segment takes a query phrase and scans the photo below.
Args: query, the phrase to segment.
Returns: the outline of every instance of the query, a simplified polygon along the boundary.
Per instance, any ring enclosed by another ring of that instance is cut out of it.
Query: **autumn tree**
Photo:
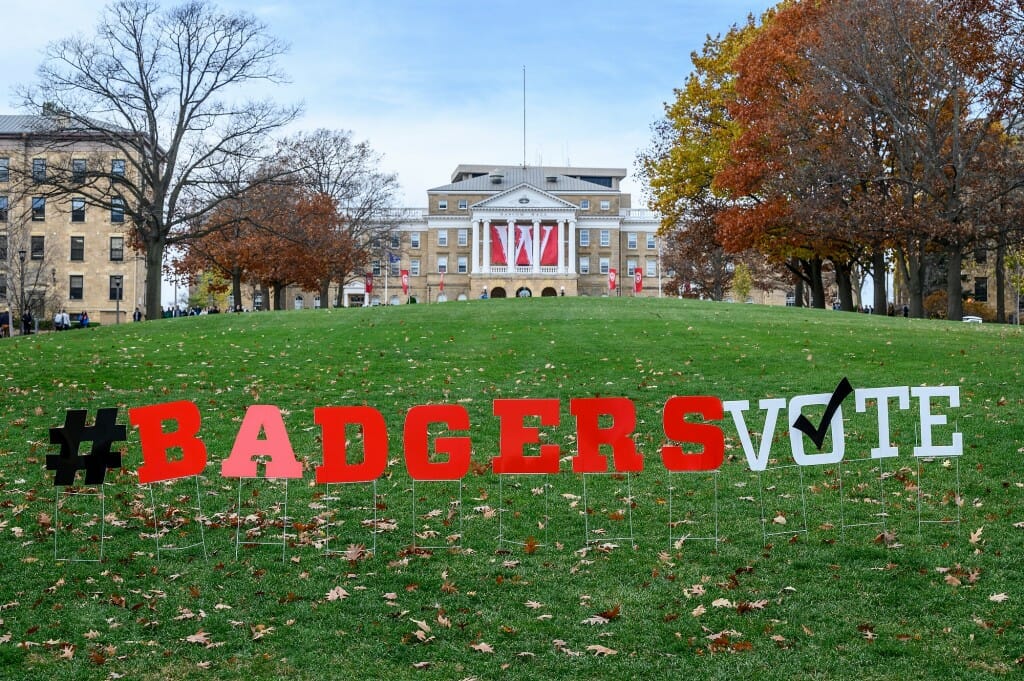
[[[386,258],[388,238],[397,225],[401,216],[394,206],[395,196],[399,188],[397,176],[380,170],[381,156],[366,142],[355,142],[350,131],[318,129],[312,132],[300,133],[283,140],[279,146],[278,155],[282,162],[296,168],[292,180],[314,195],[328,197],[334,204],[340,219],[337,233],[322,244],[325,261],[317,285],[309,287],[320,291],[321,300],[327,301],[331,282],[337,283],[339,291],[354,278],[363,275],[371,259]]]
[[[263,146],[267,137],[297,117],[297,107],[281,107],[268,99],[245,101],[242,94],[283,80],[274,63],[286,47],[268,34],[265,25],[248,15],[223,13],[202,0],[165,8],[153,0],[118,0],[104,11],[93,34],[62,39],[47,47],[36,85],[20,90],[25,106],[38,111],[45,105],[64,119],[67,127],[92,136],[125,160],[126,167],[112,168],[110,164],[90,164],[86,182],[71,183],[71,172],[55,172],[50,182],[55,191],[82,194],[92,204],[109,209],[117,200],[124,209],[135,238],[144,251],[147,268],[146,313],[150,319],[160,317],[161,267],[166,249],[198,236],[197,229],[213,229],[220,223],[205,219],[234,194],[218,178],[223,169],[241,162],[254,168],[267,156]]]
[[[721,301],[730,284],[735,258],[726,250],[718,237],[716,217],[729,203],[726,195],[714,186],[714,179],[726,161],[732,143],[741,129],[727,109],[735,94],[733,61],[757,30],[752,17],[743,26],[732,26],[725,36],[708,37],[700,53],[691,54],[693,69],[683,88],[675,90],[675,100],[665,105],[665,116],[653,126],[652,146],[638,156],[638,170],[651,192],[650,207],[662,215],[659,233],[666,239],[665,264],[676,275],[670,286]]]

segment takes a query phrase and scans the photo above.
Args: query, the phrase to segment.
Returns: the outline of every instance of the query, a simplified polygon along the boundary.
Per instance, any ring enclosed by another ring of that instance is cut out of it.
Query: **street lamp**
[[[122,296],[123,280],[122,275],[117,275],[114,281],[115,285],[116,305],[116,324],[120,324],[120,301]]]
[[[21,248],[18,252],[20,264],[20,270],[19,275],[20,279],[19,288],[19,313],[22,318],[22,336],[26,331],[24,320],[26,302],[24,280],[25,282],[25,274],[26,250]]]

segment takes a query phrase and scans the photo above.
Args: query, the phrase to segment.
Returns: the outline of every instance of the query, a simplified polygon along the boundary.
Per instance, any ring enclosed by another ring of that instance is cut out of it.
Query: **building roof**
[[[89,137],[96,137],[102,135],[102,130],[113,132],[127,132],[117,126],[94,119],[89,119],[91,126],[85,127],[78,125],[67,116],[59,114],[40,115],[0,114],[0,136],[43,135],[59,136],[70,135]]]
[[[573,175],[603,176],[618,179],[625,176],[625,170],[617,169],[558,168],[527,166],[468,166],[460,165],[453,174],[453,178],[479,173],[483,174],[427,190],[430,192],[452,192],[487,193],[504,191],[524,183],[551,192],[618,193],[616,189],[566,175],[563,171],[571,171]],[[500,182],[496,176],[501,175]]]
[[[50,124],[48,119],[42,116],[36,115],[0,115],[0,134],[30,134],[40,132],[46,129]]]

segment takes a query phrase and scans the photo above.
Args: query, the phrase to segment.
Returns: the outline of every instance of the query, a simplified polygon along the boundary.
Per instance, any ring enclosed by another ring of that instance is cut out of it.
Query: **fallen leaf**
[[[595,644],[587,646],[586,650],[594,652],[595,656],[608,656],[617,654],[616,650],[600,645]]]
[[[326,598],[328,601],[343,600],[349,596],[348,592],[340,586],[336,586],[327,593]]]
[[[475,644],[471,644],[471,648],[479,652],[492,654],[494,651],[493,647],[489,644],[481,641],[481,642]]]
[[[989,597],[990,601],[998,603],[1002,603],[1009,599],[1008,594],[1004,593],[997,593],[999,594],[994,594]]]

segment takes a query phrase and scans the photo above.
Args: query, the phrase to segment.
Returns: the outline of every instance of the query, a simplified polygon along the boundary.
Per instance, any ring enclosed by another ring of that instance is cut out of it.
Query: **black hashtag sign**
[[[67,410],[64,427],[50,429],[50,444],[60,444],[60,453],[46,456],[46,469],[55,471],[54,486],[68,486],[74,484],[76,470],[86,470],[85,484],[102,484],[108,468],[121,468],[121,453],[111,451],[112,443],[126,439],[126,426],[116,424],[118,408],[105,408],[97,411],[95,426],[85,426],[87,410]],[[85,441],[92,442],[90,453],[84,456],[79,455],[80,444]]]

